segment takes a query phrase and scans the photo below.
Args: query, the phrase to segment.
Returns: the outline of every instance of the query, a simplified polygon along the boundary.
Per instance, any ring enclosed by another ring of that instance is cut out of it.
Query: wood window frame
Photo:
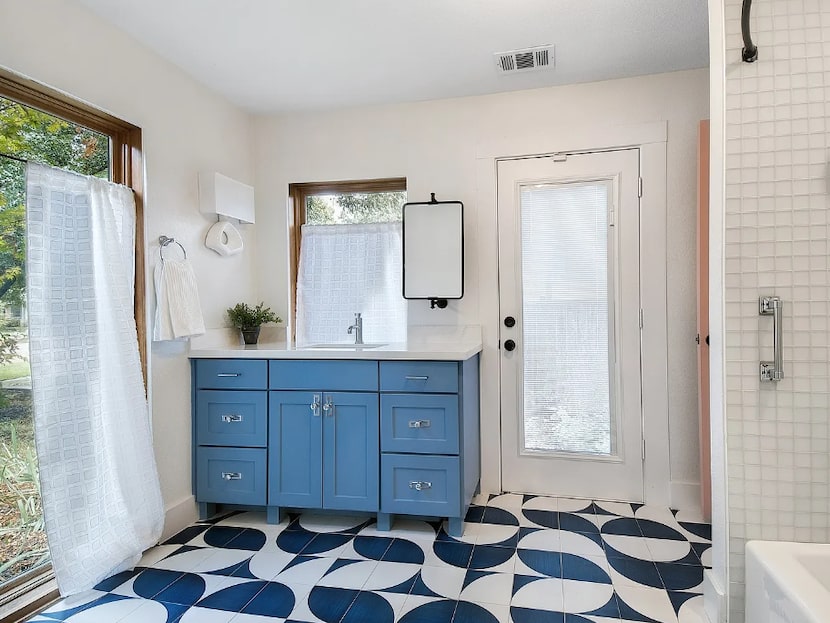
[[[290,283],[289,310],[290,326],[294,332],[296,325],[296,297],[298,270],[301,244],[302,228],[306,221],[306,199],[311,196],[326,194],[393,192],[407,192],[407,179],[403,177],[350,181],[314,182],[289,184],[289,197],[291,205],[289,216],[289,275]]]
[[[108,136],[111,142],[111,181],[131,188],[134,192],[136,208],[134,306],[139,352],[145,389],[147,384],[147,343],[145,273],[144,190],[141,129],[136,126],[34,81],[0,68],[0,95]]]
[[[144,203],[142,136],[140,128],[60,92],[0,67],[0,96],[85,127],[110,138],[110,180],[133,189],[136,206],[135,250],[134,312],[141,369],[147,391],[147,324],[146,319]],[[13,600],[0,609],[0,623],[23,620],[60,597],[49,564],[11,581],[6,587]],[[35,599],[25,599],[28,591],[37,592]]]

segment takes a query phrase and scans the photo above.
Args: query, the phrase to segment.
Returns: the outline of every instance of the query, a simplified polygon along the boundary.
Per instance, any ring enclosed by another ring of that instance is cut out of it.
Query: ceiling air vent
[[[511,73],[524,72],[552,68],[554,65],[554,46],[550,45],[546,45],[518,50],[509,51],[495,54],[496,63],[498,70],[502,73]]]

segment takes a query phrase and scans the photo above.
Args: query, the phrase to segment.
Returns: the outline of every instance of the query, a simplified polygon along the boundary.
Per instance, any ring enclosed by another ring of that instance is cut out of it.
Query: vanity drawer
[[[197,390],[196,440],[198,445],[238,446],[249,447],[266,447],[268,418],[267,411],[267,391]]]
[[[381,451],[386,452],[396,452],[430,454],[459,454],[459,398],[453,394],[382,394],[380,399],[381,411]]]
[[[461,514],[459,457],[392,454],[383,454],[381,460],[381,511],[385,513],[409,514],[450,517],[457,517]]]
[[[263,360],[229,359],[197,359],[196,364],[196,381],[198,389],[267,389],[267,361]]]
[[[395,392],[458,393],[458,362],[402,361],[381,361],[380,366],[380,390],[386,392]]]
[[[269,365],[269,381],[271,390],[364,391],[378,391],[378,361],[342,360],[270,360]]]
[[[266,505],[266,449],[198,447],[196,452],[197,468],[197,477],[196,498],[198,502],[252,505]]]

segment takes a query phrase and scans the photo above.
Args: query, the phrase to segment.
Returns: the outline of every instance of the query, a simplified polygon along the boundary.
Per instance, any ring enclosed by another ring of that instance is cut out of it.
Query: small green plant
[[[278,323],[282,321],[269,307],[264,307],[264,302],[260,302],[256,307],[252,307],[244,303],[238,303],[234,307],[227,309],[227,315],[232,327],[240,329],[245,329],[254,328],[266,323]]]

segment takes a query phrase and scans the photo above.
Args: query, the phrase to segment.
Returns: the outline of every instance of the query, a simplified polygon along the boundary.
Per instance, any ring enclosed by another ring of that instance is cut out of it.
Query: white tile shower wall
[[[759,60],[753,64],[741,63],[741,0],[725,0],[726,41],[725,288],[726,409],[730,532],[730,622],[744,621],[744,551],[746,539],[825,541],[829,540],[830,490],[828,406],[830,334],[830,305],[828,259],[828,147],[830,143],[830,50],[830,3],[826,0],[762,0],[752,5],[752,32],[759,49]],[[762,295],[778,295],[784,302],[783,346],[785,379],[777,384],[758,382],[758,361],[772,357],[772,320],[758,315],[758,298]]]

